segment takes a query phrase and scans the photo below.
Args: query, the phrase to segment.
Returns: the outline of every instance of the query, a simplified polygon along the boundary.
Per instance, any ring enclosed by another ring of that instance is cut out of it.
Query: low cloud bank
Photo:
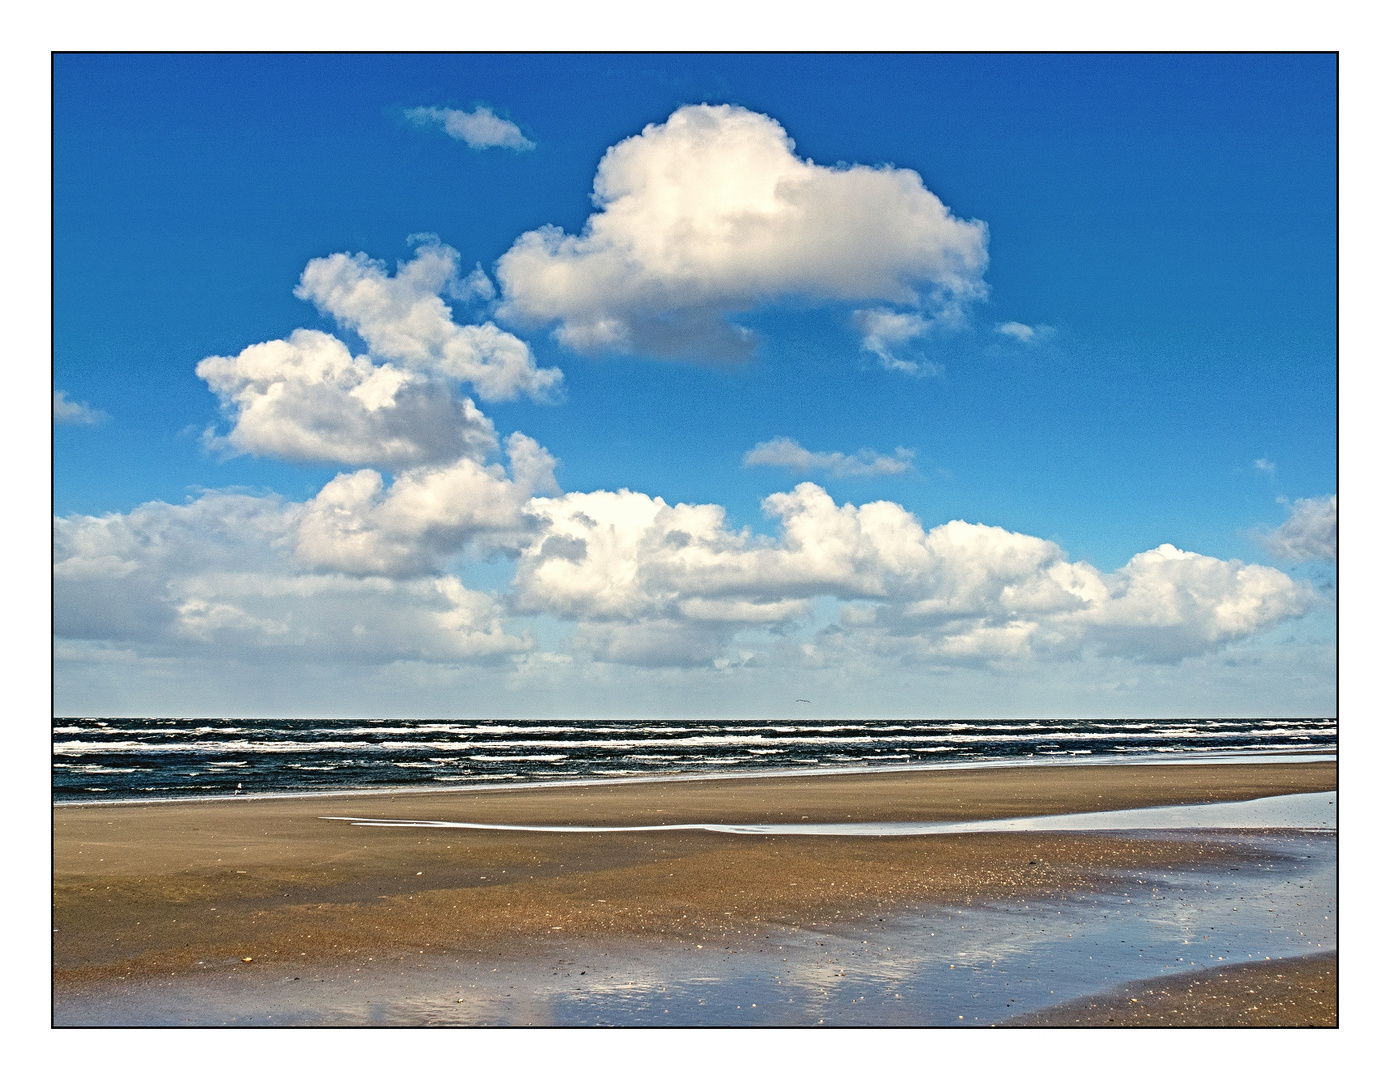
[[[651,639],[650,654],[669,662],[707,663],[728,648],[736,631],[753,626],[784,633],[806,622],[817,596],[843,601],[840,616],[805,653],[810,662],[823,647],[867,649],[891,657],[970,663],[1075,655],[1088,647],[1104,654],[1163,661],[1201,654],[1305,612],[1317,601],[1311,589],[1277,570],[1207,557],[1165,545],[1136,556],[1113,574],[1068,560],[1055,543],[993,527],[956,521],[928,530],[895,502],[838,505],[816,484],[805,483],[764,501],[764,510],[781,526],[776,540],[727,529],[721,506],[670,504],[630,490],[535,499],[531,511],[543,524],[521,554],[512,597],[518,611],[551,614],[579,622],[580,642],[600,658],[619,660],[645,654],[639,642]]]
[[[511,474],[470,461],[406,472],[389,485],[373,469],[341,474],[305,503],[212,492],[182,507],[153,502],[126,514],[59,518],[55,524],[55,620],[59,637],[94,639],[140,648],[183,651],[200,646],[325,657],[337,649],[360,659],[492,659],[531,651],[529,636],[502,628],[505,616],[545,615],[576,624],[570,649],[608,662],[662,666],[724,664],[746,630],[785,636],[808,625],[816,597],[840,601],[839,616],[800,647],[798,662],[817,667],[845,654],[965,665],[1099,654],[1162,662],[1200,655],[1302,614],[1318,602],[1310,587],[1275,569],[1212,558],[1164,545],[1136,556],[1112,574],[1074,561],[1050,541],[958,520],[928,529],[897,503],[838,504],[813,482],[767,498],[763,508],[779,527],[775,539],[728,528],[722,506],[677,504],[632,491],[533,495],[539,484],[554,490],[550,456],[523,435],[509,439]],[[492,597],[468,589],[447,569],[455,559],[501,554],[517,558],[510,592]]]

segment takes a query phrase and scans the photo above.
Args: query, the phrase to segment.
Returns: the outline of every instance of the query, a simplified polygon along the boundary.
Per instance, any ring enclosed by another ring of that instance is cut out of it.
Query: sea
[[[1338,724],[1334,718],[909,720],[609,721],[399,719],[285,719],[65,717],[53,721],[53,798],[56,803],[209,798],[361,790],[434,789],[501,784],[604,781],[676,776],[715,776],[1092,760],[1182,760],[1283,753],[1336,754]]]

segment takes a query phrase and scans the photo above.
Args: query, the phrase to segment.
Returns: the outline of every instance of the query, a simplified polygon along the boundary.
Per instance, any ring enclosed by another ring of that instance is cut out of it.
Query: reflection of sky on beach
[[[592,989],[582,998],[557,1003],[556,1022],[568,1024],[612,1023],[945,1025],[988,1023],[1133,980],[1230,962],[1298,955],[1336,946],[1335,839],[1316,835],[1260,842],[1265,857],[1251,869],[1137,875],[1115,895],[1078,897],[1061,901],[945,908],[842,928],[839,932],[773,931],[754,950],[693,961],[684,953],[680,963],[706,966],[718,974],[715,983],[669,978],[655,999]]]
[[[1320,832],[1245,837],[1252,855],[1238,864],[1193,871],[1135,872],[1110,891],[1052,900],[920,908],[916,913],[819,929],[763,923],[746,929],[738,945],[594,945],[558,940],[534,959],[480,961],[437,956],[379,956],[357,968],[303,973],[298,980],[269,965],[256,971],[235,963],[194,978],[129,984],[55,1001],[55,1024],[472,1025],[982,1025],[1139,979],[1253,959],[1278,958],[1337,948],[1336,836]]]

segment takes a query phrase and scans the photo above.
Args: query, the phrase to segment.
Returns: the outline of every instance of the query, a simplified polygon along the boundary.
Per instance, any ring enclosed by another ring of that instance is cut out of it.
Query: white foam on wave
[[[474,775],[433,776],[432,781],[449,785],[441,788],[429,785],[340,787],[311,790],[275,790],[245,794],[237,801],[330,798],[355,796],[419,794],[423,792],[470,792],[661,783],[691,783],[768,778],[790,778],[1031,767],[1065,768],[1080,765],[1155,766],[1324,762],[1338,760],[1335,746],[1314,752],[1306,750],[1263,752],[1220,750],[1185,751],[1180,754],[1148,753],[1121,756],[1103,755],[1083,761],[1069,754],[1061,757],[979,758],[885,765],[830,765],[815,760],[787,759],[786,765],[805,764],[805,768],[726,769],[724,759],[704,757],[686,760],[689,771],[655,771],[634,775],[601,773],[538,779],[516,773],[493,774],[485,779]],[[54,799],[54,805],[145,805],[194,801],[221,801],[233,799],[233,794],[181,795],[158,795],[96,799]]]

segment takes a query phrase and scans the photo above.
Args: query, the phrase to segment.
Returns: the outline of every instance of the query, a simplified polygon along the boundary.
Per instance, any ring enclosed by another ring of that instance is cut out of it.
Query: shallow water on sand
[[[375,828],[432,829],[580,834],[697,831],[747,835],[854,836],[905,836],[1027,831],[1066,832],[1123,831],[1163,829],[1336,829],[1337,797],[1336,791],[1284,795],[1239,801],[969,821],[941,822],[893,822],[746,824],[696,823],[627,826],[523,825],[438,820],[326,817],[322,820],[346,822],[352,826]]]
[[[1317,831],[1241,836],[1253,856],[1236,866],[1133,874],[1115,891],[1047,901],[923,907],[910,914],[816,931],[781,924],[756,924],[733,948],[691,944],[606,947],[559,942],[525,961],[383,956],[359,968],[300,970],[233,966],[198,977],[133,982],[56,997],[55,1025],[426,1025],[973,1026],[991,1023],[1138,979],[1256,959],[1291,957],[1337,947],[1336,835]],[[1146,837],[1182,834],[1143,832]]]

